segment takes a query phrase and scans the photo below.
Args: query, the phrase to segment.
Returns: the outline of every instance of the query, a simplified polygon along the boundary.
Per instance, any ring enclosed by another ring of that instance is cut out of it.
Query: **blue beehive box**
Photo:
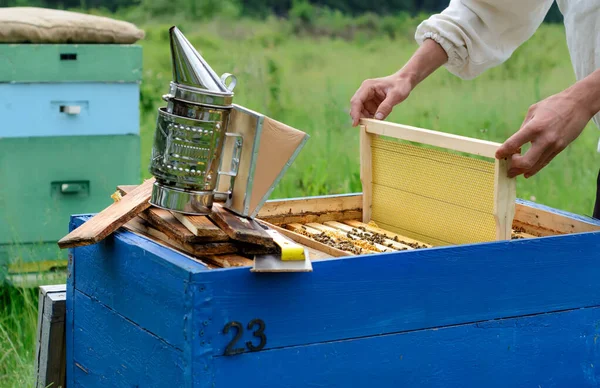
[[[211,269],[200,261],[122,228],[101,243],[70,250],[67,305],[67,387],[413,387],[598,387],[600,356],[600,222],[527,202],[518,201],[514,225],[539,237],[377,254],[329,258],[324,250],[313,263],[314,273],[252,274],[248,267]],[[361,219],[361,194],[267,202],[258,217],[272,223],[311,221]],[[72,217],[71,230],[90,218],[89,214]]]

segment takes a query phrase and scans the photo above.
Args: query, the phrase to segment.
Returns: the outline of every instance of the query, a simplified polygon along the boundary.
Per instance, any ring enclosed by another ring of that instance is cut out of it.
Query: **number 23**
[[[243,325],[239,322],[233,321],[226,324],[223,330],[223,334],[228,334],[231,328],[237,329],[236,335],[234,337],[229,343],[225,349],[224,355],[227,356],[240,354],[244,352],[245,348],[234,348],[235,344],[240,340],[243,334]],[[265,325],[264,321],[260,319],[254,319],[248,323],[247,328],[248,330],[252,330],[255,325],[259,327],[253,332],[253,336],[259,338],[261,342],[255,347],[250,340],[246,342],[246,346],[251,352],[262,350],[266,344]]]

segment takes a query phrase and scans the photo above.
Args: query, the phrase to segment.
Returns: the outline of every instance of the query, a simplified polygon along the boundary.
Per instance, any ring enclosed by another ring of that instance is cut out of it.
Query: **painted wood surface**
[[[65,388],[66,359],[65,326],[66,302],[66,284],[56,285],[40,286],[38,296],[38,315],[36,353],[34,364],[34,368],[36,376],[36,388],[44,388],[48,387]]]
[[[121,136],[9,138],[0,138],[0,183],[0,226],[0,243],[35,243],[50,242],[54,244],[69,232],[69,219],[72,214],[91,213],[99,212],[113,201],[109,196],[115,192],[116,185],[125,182],[140,182],[140,138],[136,135]],[[77,189],[63,191],[63,184]]]
[[[321,343],[218,358],[214,362],[214,387],[221,387],[334,387],[478,387],[597,387],[600,383],[600,308],[588,308],[563,312],[467,324],[430,330],[422,330],[341,341],[328,341]]]
[[[260,276],[243,269],[217,270],[194,275],[193,279],[211,289],[215,308],[210,332],[215,353],[222,354],[233,336],[220,333],[227,322],[234,321],[246,323],[258,317],[266,323],[268,340],[265,349],[299,345],[409,330],[460,324],[469,322],[599,305],[598,280],[600,276],[600,233],[583,234],[477,244],[467,246],[434,248],[333,259],[314,263],[312,274],[278,274],[274,276]],[[240,344],[252,338],[245,334]]]
[[[190,314],[191,302],[186,294],[191,274],[207,270],[205,266],[187,257],[150,240],[121,229],[99,243],[83,247],[78,247],[73,250],[75,258],[71,264],[73,287],[131,320],[141,327],[181,350],[185,343],[184,322]],[[71,223],[71,229],[76,228],[91,217],[76,216]]]
[[[110,309],[75,289],[73,296],[74,302],[73,343],[78,344],[85,344],[85,346],[75,346],[72,353],[71,374],[67,374],[67,387],[138,387],[161,386],[184,387],[186,363],[183,350],[175,347],[147,331]]]
[[[3,123],[0,127],[0,138],[51,136],[78,136],[139,134],[139,85],[134,83],[120,84],[94,83],[41,83],[39,84],[0,84],[0,115],[3,119]],[[72,107],[79,109],[79,113],[70,114],[65,111]]]
[[[0,44],[0,82],[15,83],[29,82],[34,83],[59,82],[139,82],[142,78],[142,47],[138,45],[100,44]]]
[[[246,268],[212,269],[151,241],[121,229],[97,244],[73,249],[68,282],[67,317],[67,368],[80,387],[161,385],[206,387],[245,386],[419,386],[596,386],[598,358],[596,339],[600,337],[600,312],[600,293],[597,286],[600,275],[600,232],[525,240],[518,240],[329,259],[313,263],[314,272],[307,274],[253,274]],[[234,320],[244,331],[232,347],[245,349],[241,355],[223,356],[236,334]],[[121,369],[124,361],[128,368],[144,363],[138,370],[155,380],[144,381]],[[70,228],[75,228],[91,216],[73,216]],[[160,364],[149,361],[139,349],[147,349]],[[266,341],[261,345],[260,326],[263,321]],[[133,353],[124,348],[130,337]],[[249,348],[264,345],[260,351],[249,352]],[[231,330],[223,332],[229,322]]]

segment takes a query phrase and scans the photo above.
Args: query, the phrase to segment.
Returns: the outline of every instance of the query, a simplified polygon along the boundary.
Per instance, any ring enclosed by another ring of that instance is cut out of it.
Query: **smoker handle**
[[[231,179],[229,188],[227,192],[223,192],[215,191],[215,197],[224,196],[227,198],[231,195],[236,177],[238,173],[240,163],[241,153],[243,145],[243,138],[241,134],[229,133],[228,131],[224,136],[231,137],[236,137],[235,143],[234,143],[231,161],[231,169],[228,171],[218,171],[219,181],[222,175],[229,176]]]

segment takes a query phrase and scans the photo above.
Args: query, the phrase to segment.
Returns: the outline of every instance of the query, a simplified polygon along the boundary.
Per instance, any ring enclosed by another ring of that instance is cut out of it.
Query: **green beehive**
[[[110,204],[117,185],[126,182],[140,182],[139,91],[142,74],[142,48],[134,44],[0,44],[0,117],[4,118],[0,131],[0,269],[3,276],[41,272],[66,267],[68,251],[59,251],[56,241],[68,233],[67,226],[71,214],[97,212]]]

